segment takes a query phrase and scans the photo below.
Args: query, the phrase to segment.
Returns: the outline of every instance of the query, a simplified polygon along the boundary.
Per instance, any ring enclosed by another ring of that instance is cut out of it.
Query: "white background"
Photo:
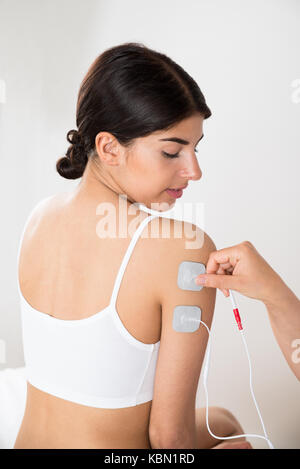
[[[56,160],[64,154],[69,144],[66,139],[66,132],[75,127],[75,106],[80,83],[92,61],[107,48],[128,41],[135,41],[168,55],[186,69],[199,85],[213,114],[204,124],[205,136],[199,146],[199,160],[203,175],[200,181],[192,181],[180,202],[204,203],[204,218],[198,223],[213,239],[218,249],[249,239],[299,297],[299,196],[300,50],[300,2],[296,0],[185,0],[120,1],[72,0],[1,0],[0,5],[0,79],[6,83],[6,103],[0,103],[1,211],[1,255],[0,340],[5,342],[6,362],[0,364],[0,368],[24,366],[20,314],[17,290],[17,250],[19,237],[29,212],[38,201],[49,195],[72,189],[80,180],[69,181],[59,176],[55,169]],[[271,440],[276,448],[300,448],[300,385],[288,367],[273,335],[264,305],[236,294],[253,363],[255,392]],[[213,327],[211,371],[209,377],[210,404],[225,407],[233,412],[247,433],[261,433],[261,427],[249,392],[247,359],[233,317],[230,300],[218,292]],[[198,407],[205,405],[201,380],[196,403]],[[251,439],[256,448],[268,447],[263,440]]]

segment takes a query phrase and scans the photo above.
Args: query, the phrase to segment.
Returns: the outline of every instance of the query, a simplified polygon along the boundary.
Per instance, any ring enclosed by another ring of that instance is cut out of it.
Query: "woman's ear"
[[[111,134],[107,132],[100,132],[95,139],[95,149],[101,161],[107,164],[112,165],[118,165],[120,162],[119,157],[120,159],[119,143],[115,137]]]

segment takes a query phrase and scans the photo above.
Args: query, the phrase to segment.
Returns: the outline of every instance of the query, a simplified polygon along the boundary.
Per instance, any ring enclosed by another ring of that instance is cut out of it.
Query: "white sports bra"
[[[116,277],[110,302],[107,307],[89,317],[77,320],[62,320],[36,310],[28,303],[21,293],[18,273],[17,279],[21,310],[22,332],[26,380],[39,389],[60,398],[80,404],[100,408],[118,408],[134,406],[152,400],[156,365],[160,342],[153,344],[146,344],[133,337],[124,326],[116,310],[116,301],[123,275],[135,245],[146,224],[158,215],[151,215],[143,220],[132,237]],[[30,213],[22,232],[18,249],[17,272],[23,236],[31,215],[36,206]]]

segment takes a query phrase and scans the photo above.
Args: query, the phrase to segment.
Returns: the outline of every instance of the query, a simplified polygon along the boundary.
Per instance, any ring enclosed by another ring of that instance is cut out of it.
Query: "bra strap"
[[[110,302],[111,305],[115,306],[116,301],[120,286],[124,273],[133,250],[138,239],[146,224],[148,224],[152,219],[160,217],[157,215],[152,215],[145,218],[141,223],[133,235],[125,254],[118,272],[115,282]]]

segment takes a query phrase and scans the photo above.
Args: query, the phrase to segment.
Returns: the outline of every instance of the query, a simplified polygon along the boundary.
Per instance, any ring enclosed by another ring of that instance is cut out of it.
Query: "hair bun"
[[[69,131],[68,131],[67,135],[67,139],[71,144],[76,145],[80,144],[82,143],[82,139],[80,134],[77,129],[73,129]]]
[[[56,169],[61,176],[67,179],[75,179],[82,176],[83,172],[83,169],[74,168],[71,161],[68,157],[64,156],[59,159],[56,164]]]
[[[78,130],[73,129],[67,132],[67,141],[71,144],[68,149],[65,156],[59,159],[56,164],[56,168],[59,174],[64,177],[68,179],[74,179],[78,178],[82,176],[88,160],[86,153],[85,142]]]

